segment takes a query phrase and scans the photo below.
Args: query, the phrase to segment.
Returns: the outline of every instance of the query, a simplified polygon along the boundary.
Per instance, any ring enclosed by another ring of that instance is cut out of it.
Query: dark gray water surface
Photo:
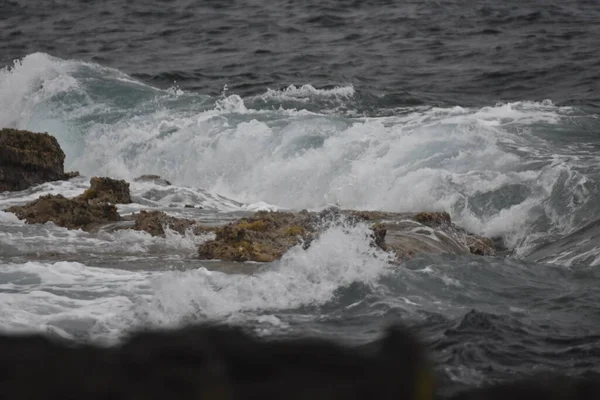
[[[285,1],[274,3],[254,0],[204,1],[146,1],[142,3],[115,1],[20,1],[3,1],[0,10],[0,62],[7,64],[18,58],[40,50],[62,58],[87,60],[114,67],[144,81],[168,88],[175,82],[182,88],[198,90],[208,94],[219,94],[225,85],[240,95],[262,93],[267,86],[273,88],[309,82],[318,87],[351,83],[364,95],[389,106],[431,103],[477,105],[504,100],[541,100],[549,98],[558,103],[598,105],[600,55],[596,52],[600,42],[600,13],[595,1],[462,1],[458,0],[393,2],[389,1]]]

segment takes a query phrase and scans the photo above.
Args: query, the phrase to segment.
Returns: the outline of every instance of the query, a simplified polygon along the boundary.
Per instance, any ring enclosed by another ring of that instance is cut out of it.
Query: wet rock
[[[218,259],[230,261],[245,261],[270,262],[280,258],[287,250],[303,241],[311,241],[315,231],[310,215],[302,213],[272,212],[261,211],[250,217],[217,228],[215,232],[216,238],[200,245],[198,254],[201,259]]]
[[[333,224],[345,224],[370,223],[372,245],[392,253],[397,261],[404,261],[420,253],[435,254],[449,253],[456,254],[472,254],[491,255],[495,253],[492,240],[470,234],[454,226],[448,213],[395,213],[372,211],[341,210],[336,208],[331,208],[317,213],[302,211],[297,213],[264,211],[217,228],[215,239],[201,244],[198,251],[200,259],[219,259],[229,261],[247,261],[270,262],[278,259],[292,247],[300,243],[306,248],[322,232]]]
[[[158,185],[164,186],[168,186],[172,185],[171,182],[165,179],[158,175],[146,174],[135,178],[134,181],[137,182],[149,182],[154,183]]]
[[[92,177],[90,181],[90,188],[86,190],[83,194],[77,197],[76,200],[84,201],[90,203],[96,204],[101,203],[126,204],[132,203],[129,187],[129,183],[123,180],[117,180],[106,177]]]
[[[193,220],[170,216],[161,211],[145,211],[145,210],[131,216],[135,222],[133,229],[150,233],[153,236],[165,237],[165,228],[167,228],[183,235],[187,230],[191,228],[193,233],[197,235],[203,233],[212,231],[214,228],[202,226]]]
[[[493,240],[489,238],[472,235],[473,236],[466,236],[465,240],[468,247],[471,253],[472,254],[486,256],[495,255],[495,248]]]
[[[448,212],[420,212],[414,215],[414,220],[425,225],[432,227],[437,227],[445,225],[451,225],[451,218]]]
[[[15,206],[11,207],[6,210],[15,214],[19,219],[23,219],[30,224],[52,222],[59,226],[71,229],[82,229],[87,231],[91,230],[101,224],[111,222],[118,221],[120,218],[115,206],[107,203],[89,203],[73,199],[68,199],[61,195],[48,195],[39,197],[37,200],[22,206]]]
[[[95,229],[101,225],[122,220],[113,204],[120,203],[131,203],[128,183],[122,180],[116,180],[108,178],[93,177],[90,181],[91,187],[81,195],[70,199],[60,195],[51,195],[41,196],[37,200],[21,206],[10,207],[6,211],[15,213],[17,217],[31,224],[38,223],[54,222],[56,225],[70,229],[82,229],[88,231]]]
[[[64,173],[64,163],[65,155],[54,137],[46,133],[36,133],[22,130],[10,129],[0,129],[0,191],[17,191],[26,189],[31,186],[46,182],[69,179],[78,176],[78,172]]]

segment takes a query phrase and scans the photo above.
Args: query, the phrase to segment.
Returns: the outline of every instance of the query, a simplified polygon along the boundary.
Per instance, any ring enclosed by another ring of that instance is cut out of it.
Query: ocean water
[[[36,186],[22,192],[0,193],[0,210],[53,192],[72,197],[86,190],[90,176],[101,175],[130,180],[134,204],[118,206],[122,215],[148,208],[209,222],[224,221],[258,210],[319,210],[334,204],[344,208],[393,211],[448,210],[455,223],[475,233],[496,238],[507,248],[496,257],[420,256],[398,267],[390,266],[387,254],[371,248],[365,238],[366,226],[345,229],[334,226],[307,249],[294,248],[274,264],[236,266],[194,259],[198,244],[211,237],[168,232],[165,239],[134,231],[86,233],[47,225],[26,225],[10,213],[0,211],[0,329],[10,332],[35,330],[83,341],[115,342],[131,329],[152,326],[170,326],[210,320],[240,324],[263,336],[317,335],[359,344],[375,339],[386,325],[401,320],[417,328],[428,342],[442,383],[447,390],[549,370],[575,375],[600,371],[600,153],[600,10],[593,1],[407,1],[332,1],[306,2],[214,1],[78,2],[17,0],[0,3],[0,125],[54,134],[66,154],[66,170],[80,170],[82,178]],[[140,174],[158,174],[173,182],[172,187],[132,181]]]

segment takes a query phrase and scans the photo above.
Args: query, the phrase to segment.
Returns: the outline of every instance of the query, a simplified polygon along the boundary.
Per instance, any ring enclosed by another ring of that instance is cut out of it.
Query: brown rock
[[[466,236],[465,240],[468,247],[471,253],[472,254],[486,256],[495,255],[495,249],[494,242],[489,238],[472,235],[473,236]]]
[[[476,254],[491,255],[495,252],[491,240],[472,235],[454,226],[447,212],[399,213],[329,209],[318,213],[311,213],[304,211],[297,213],[275,212],[258,212],[253,216],[236,221],[216,229],[216,238],[200,245],[198,252],[200,259],[220,259],[226,261],[248,261],[269,262],[278,259],[292,247],[302,242],[306,248],[327,227],[343,221],[352,225],[361,222],[371,223],[371,237],[372,245],[393,253],[398,261],[405,261],[420,253],[435,254],[449,253],[456,254]]]
[[[118,221],[120,218],[114,205],[103,203],[89,204],[86,202],[66,198],[61,195],[48,195],[39,197],[37,200],[22,206],[14,206],[5,210],[16,214],[19,219],[24,219],[28,224],[52,222],[59,226],[71,229],[82,229],[88,231],[92,229],[96,226],[104,223]]]
[[[216,238],[200,245],[198,253],[201,259],[218,259],[232,261],[247,261],[270,262],[280,258],[288,250],[303,240],[310,241],[315,231],[312,222],[307,213],[268,212],[262,211],[249,218],[245,218],[216,229]]]
[[[132,203],[129,188],[129,183],[123,180],[117,180],[105,177],[92,177],[90,181],[90,188],[86,190],[83,194],[74,199],[92,203],[100,203],[127,204]]]
[[[151,182],[159,185],[166,186],[170,186],[171,182],[165,179],[158,175],[146,174],[135,178],[134,179],[135,182]]]
[[[198,234],[211,231],[216,228],[206,227],[199,224],[193,220],[173,217],[168,215],[161,211],[141,211],[133,216],[135,223],[133,229],[150,233],[153,236],[165,236],[165,227],[166,227],[183,235],[191,227],[194,234]]]
[[[65,155],[54,137],[46,133],[36,133],[22,130],[10,129],[0,129],[0,191],[14,191],[23,190],[31,186],[47,182],[68,179],[78,175],[78,173],[64,173],[64,163]]]
[[[414,220],[425,225],[430,226],[437,227],[441,225],[447,225],[451,224],[451,218],[448,212],[420,212],[414,215]]]

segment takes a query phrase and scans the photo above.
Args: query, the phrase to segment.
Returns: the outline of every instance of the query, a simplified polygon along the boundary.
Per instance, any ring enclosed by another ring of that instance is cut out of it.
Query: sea
[[[600,9],[595,0],[406,0],[318,0],[269,2],[256,0],[166,0],[126,1],[4,0],[0,2],[0,126],[53,134],[66,154],[65,170],[78,170],[82,176],[68,181],[45,183],[20,192],[0,192],[0,210],[50,193],[73,197],[86,190],[91,176],[108,176],[130,182],[134,203],[117,207],[122,215],[150,209],[209,223],[222,223],[259,210],[320,210],[333,206],[348,209],[393,211],[447,211],[457,225],[502,244],[496,256],[420,255],[398,266],[390,263],[387,254],[368,245],[367,226],[332,226],[308,248],[294,247],[275,263],[238,267],[195,258],[198,245],[212,236],[168,231],[165,238],[129,230],[90,232],[23,223],[12,213],[0,211],[0,330],[11,333],[32,331],[85,342],[115,343],[136,329],[209,322],[237,324],[264,338],[314,336],[357,345],[376,340],[388,325],[401,322],[414,328],[426,342],[443,387],[452,390],[548,372],[577,376],[600,372]],[[141,174],[157,174],[170,181],[171,186],[133,180]]]

